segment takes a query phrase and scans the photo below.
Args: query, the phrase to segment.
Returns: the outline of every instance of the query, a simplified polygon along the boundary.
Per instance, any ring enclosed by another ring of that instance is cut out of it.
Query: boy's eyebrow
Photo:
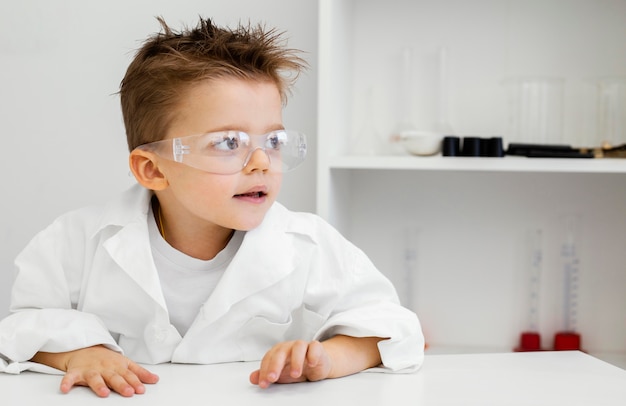
[[[243,130],[240,125],[224,125],[222,126],[213,128],[205,132],[207,133],[225,131],[233,131],[233,130],[246,132],[248,131]],[[272,131],[281,130],[286,129],[282,123],[279,123],[267,126],[261,134],[266,134]]]

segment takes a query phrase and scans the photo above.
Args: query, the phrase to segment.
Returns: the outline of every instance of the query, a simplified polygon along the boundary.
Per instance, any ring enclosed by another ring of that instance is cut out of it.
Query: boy
[[[293,50],[282,48],[280,33],[243,25],[234,30],[219,27],[202,18],[196,28],[174,33],[161,18],[162,32],[148,39],[137,53],[121,84],[120,95],[130,153],[129,164],[138,184],[108,205],[83,209],[64,215],[34,238],[16,260],[18,272],[12,292],[10,316],[0,322],[0,368],[10,372],[29,368],[42,371],[48,366],[64,372],[60,390],[66,394],[74,385],[88,385],[98,396],[107,396],[111,389],[126,397],[145,392],[145,384],[157,383],[158,377],[136,363],[151,364],[167,362],[204,363],[261,360],[259,369],[250,373],[249,382],[264,388],[272,384],[340,377],[378,366],[397,372],[417,370],[423,359],[423,338],[417,316],[399,305],[393,286],[377,271],[365,255],[314,214],[292,213],[275,201],[283,174],[303,161],[306,150],[304,135],[282,128],[282,110],[290,86],[306,63]]]

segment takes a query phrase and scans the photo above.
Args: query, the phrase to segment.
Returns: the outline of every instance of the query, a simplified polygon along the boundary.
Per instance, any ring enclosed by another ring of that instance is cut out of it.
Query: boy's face
[[[282,179],[282,173],[270,169],[268,158],[264,151],[258,149],[253,152],[248,163],[240,172],[230,175],[213,174],[172,161],[161,159],[159,165],[168,181],[168,187],[158,193],[159,199],[170,220],[186,227],[189,232],[201,232],[207,228],[249,230],[259,225],[278,195]],[[282,129],[282,101],[276,85],[270,82],[247,81],[236,79],[222,79],[215,81],[202,82],[193,86],[183,95],[175,113],[174,119],[166,138],[173,138],[224,130],[237,130],[253,135],[265,134],[273,130]]]

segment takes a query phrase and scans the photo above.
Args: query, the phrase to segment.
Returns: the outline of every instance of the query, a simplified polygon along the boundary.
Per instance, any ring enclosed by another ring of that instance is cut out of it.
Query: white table
[[[362,373],[339,379],[288,385],[274,385],[264,391],[248,383],[248,375],[259,363],[239,363],[215,365],[183,365],[167,364],[148,367],[160,376],[160,383],[147,386],[147,393],[128,399],[112,393],[108,399],[99,399],[86,388],[75,388],[65,396],[58,391],[60,376],[49,375],[27,372],[17,375],[0,374],[0,405],[60,405],[67,406],[97,403],[101,405],[270,405],[274,406],[343,405],[568,405],[600,406],[605,405],[626,405],[626,371],[580,352],[538,352],[526,353],[448,355],[427,355],[423,369],[413,374]]]

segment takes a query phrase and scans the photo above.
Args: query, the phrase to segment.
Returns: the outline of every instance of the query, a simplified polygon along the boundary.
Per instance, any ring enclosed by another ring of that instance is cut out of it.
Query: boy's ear
[[[166,177],[159,169],[156,163],[155,156],[153,153],[135,148],[130,154],[129,159],[129,166],[135,178],[140,184],[148,189],[155,190],[164,190],[169,184]]]

